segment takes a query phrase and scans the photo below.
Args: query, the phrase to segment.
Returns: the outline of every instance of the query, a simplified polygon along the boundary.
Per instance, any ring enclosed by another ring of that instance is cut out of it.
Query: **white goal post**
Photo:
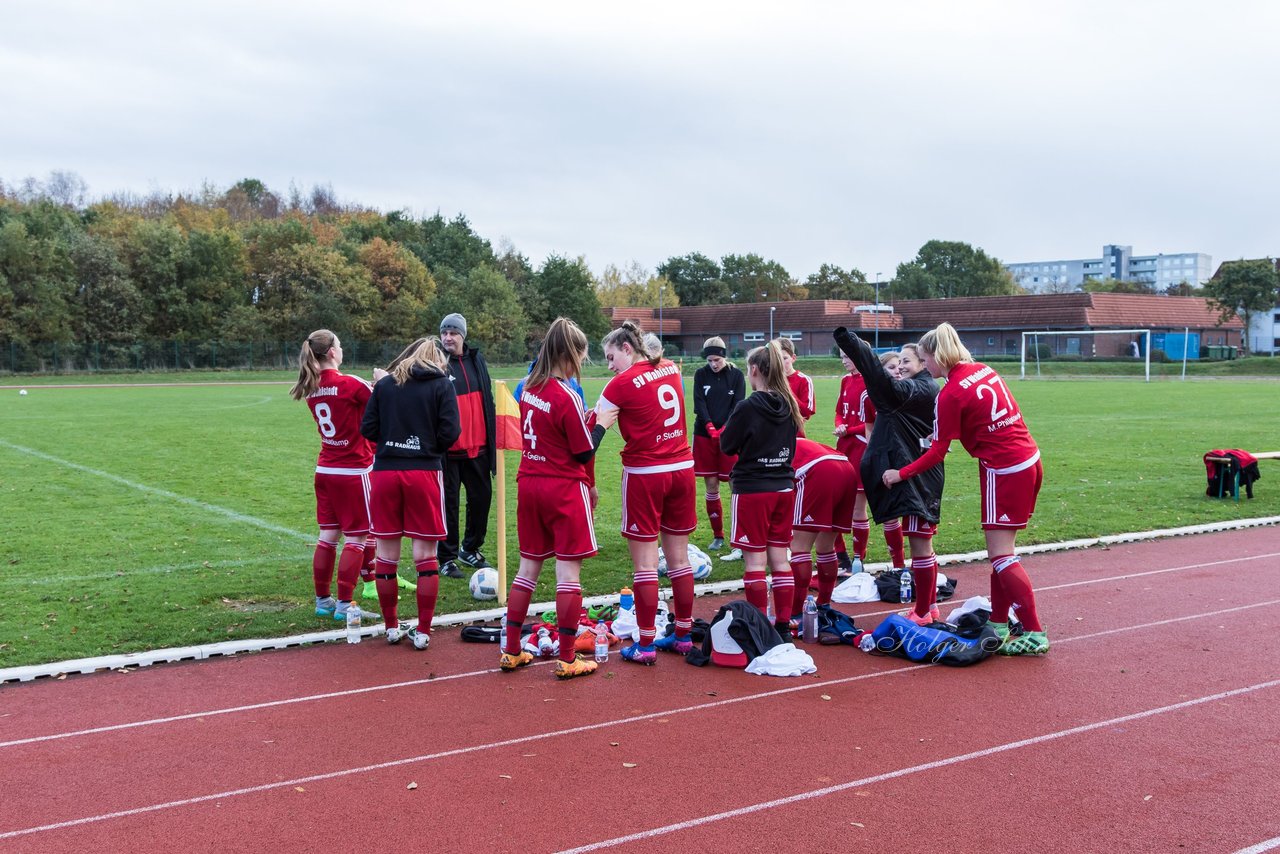
[[[1151,329],[1083,329],[1081,330],[1059,330],[1025,331],[1021,333],[1021,363],[1020,378],[1027,379],[1028,347],[1034,348],[1032,359],[1035,365],[1035,376],[1040,376],[1041,347],[1036,346],[1047,339],[1069,341],[1074,339],[1077,349],[1081,339],[1087,338],[1091,340],[1099,336],[1121,335],[1142,337],[1141,356],[1144,362],[1144,378],[1149,383],[1151,376]],[[1071,355],[1086,355],[1076,352]]]

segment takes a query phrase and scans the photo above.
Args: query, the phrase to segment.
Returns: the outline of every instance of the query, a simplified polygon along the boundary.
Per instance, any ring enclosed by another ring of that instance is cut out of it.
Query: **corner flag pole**
[[[496,444],[497,452],[496,475],[498,496],[497,529],[498,538],[497,557],[498,585],[498,603],[505,606],[507,599],[507,547],[505,450],[522,450],[522,438],[520,434],[519,407],[504,381],[497,379],[494,383],[494,393],[496,416]]]

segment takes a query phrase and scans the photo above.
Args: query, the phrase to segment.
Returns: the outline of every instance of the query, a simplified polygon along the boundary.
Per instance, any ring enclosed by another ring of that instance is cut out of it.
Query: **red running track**
[[[694,668],[669,655],[651,669],[611,662],[596,676],[559,684],[545,664],[507,675],[494,670],[495,647],[462,644],[453,632],[438,634],[429,653],[365,642],[8,686],[0,690],[0,850],[347,850],[412,846],[446,851],[709,850],[874,850],[941,847],[955,851],[1235,851],[1280,836],[1275,765],[1280,727],[1280,672],[1268,641],[1280,631],[1280,529],[1267,528],[1035,557],[1027,561],[1055,649],[1044,659],[995,658],[967,670],[922,666],[841,647],[811,647],[819,674],[795,679],[760,678],[721,668]],[[987,566],[959,567],[959,598],[986,592]],[[883,605],[844,606],[870,627],[886,612]],[[697,615],[709,618],[720,601],[699,599]]]

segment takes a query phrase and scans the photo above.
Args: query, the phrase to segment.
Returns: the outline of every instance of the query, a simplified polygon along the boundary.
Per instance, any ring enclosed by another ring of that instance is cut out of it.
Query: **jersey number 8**
[[[325,403],[318,403],[314,408],[314,414],[321,433],[324,437],[329,438],[333,437],[337,431],[332,419],[332,414],[329,405]]]

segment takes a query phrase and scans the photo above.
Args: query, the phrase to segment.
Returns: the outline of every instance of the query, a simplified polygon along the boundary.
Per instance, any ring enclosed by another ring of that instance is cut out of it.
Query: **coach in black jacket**
[[[933,432],[938,385],[926,369],[909,378],[900,380],[890,376],[868,344],[845,328],[840,326],[834,333],[836,344],[851,360],[865,379],[867,392],[877,411],[876,420],[861,463],[861,475],[869,507],[877,524],[912,515],[934,524],[938,524],[944,481],[943,464],[938,465],[906,481],[887,488],[880,479],[884,471],[904,467],[922,455],[926,449],[924,442]]]

